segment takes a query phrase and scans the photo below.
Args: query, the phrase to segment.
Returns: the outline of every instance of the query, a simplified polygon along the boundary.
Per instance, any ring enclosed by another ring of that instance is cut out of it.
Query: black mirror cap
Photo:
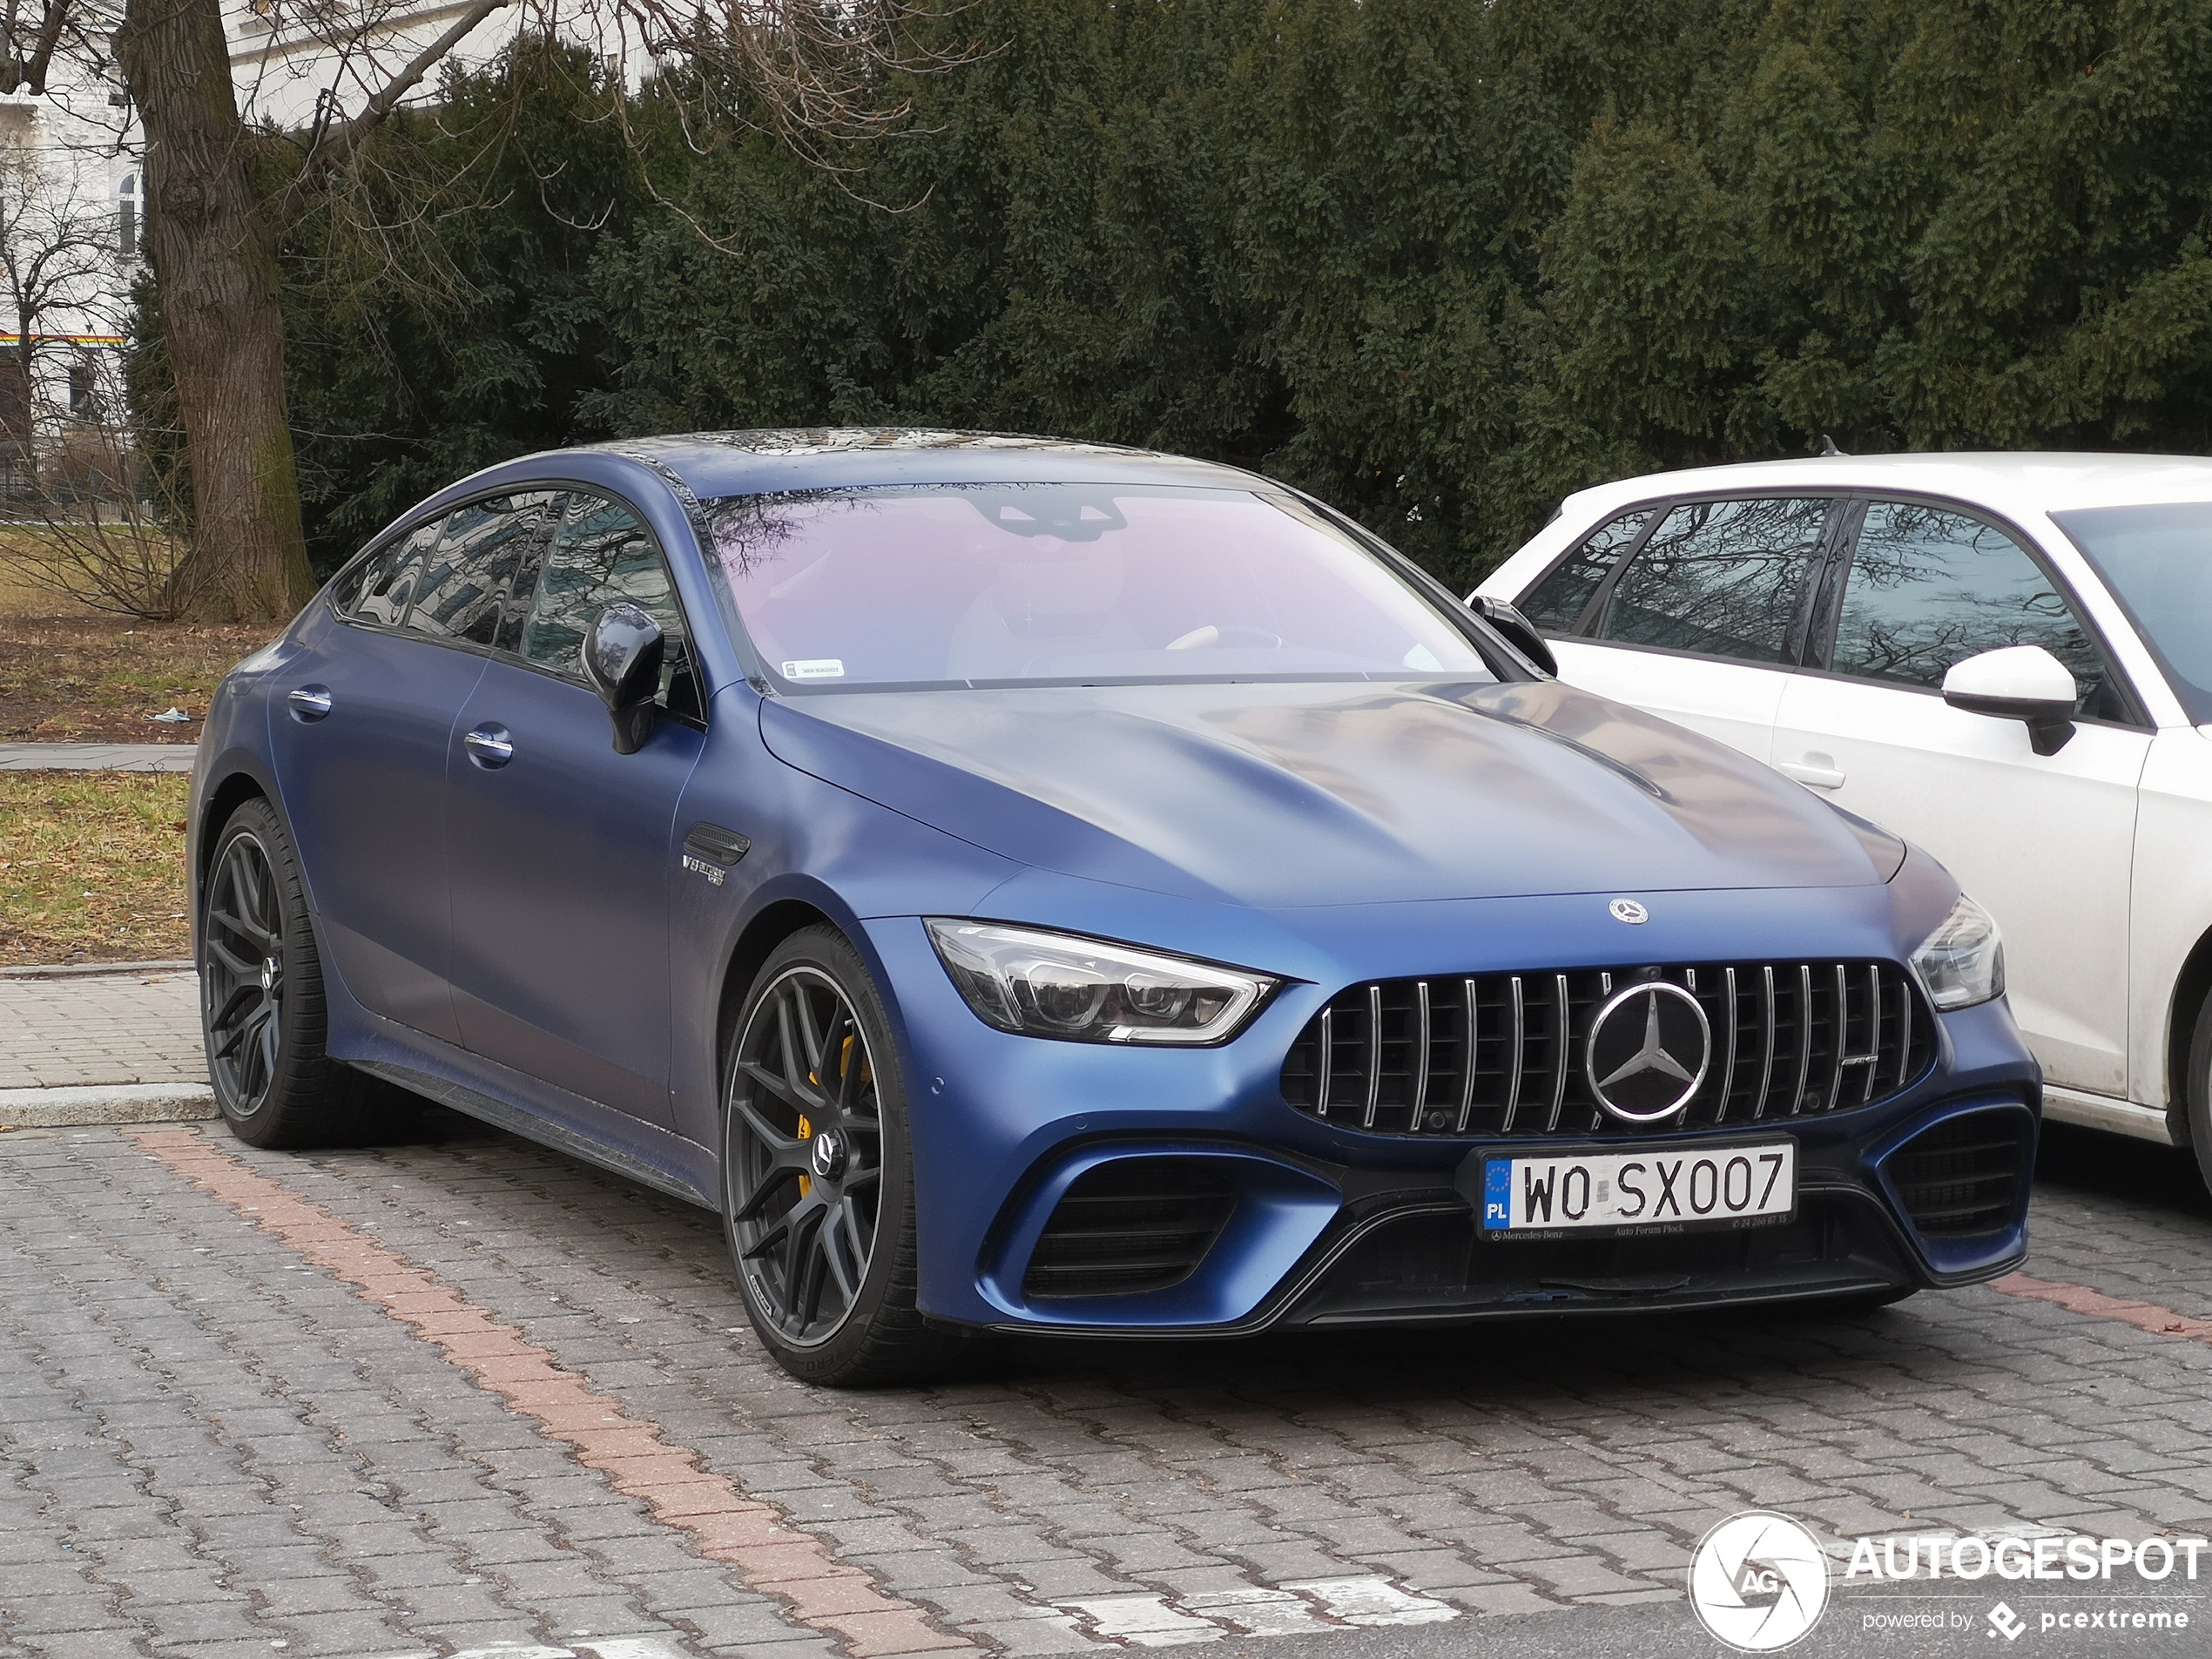
[[[2019,720],[2027,725],[2032,750],[2040,756],[2053,755],[2063,748],[2074,734],[2074,703],[2068,700],[1981,696],[1946,691],[1943,695],[1947,705],[1959,710],[1992,718]]]
[[[614,725],[614,747],[620,753],[634,753],[650,734],[658,711],[655,702],[666,649],[665,637],[658,623],[636,604],[622,601],[605,608],[595,623],[581,652],[584,673],[609,710]]]
[[[1549,676],[1557,677],[1559,670],[1555,657],[1532,622],[1510,602],[1479,594],[1468,596],[1467,607],[1484,619],[1526,658]]]

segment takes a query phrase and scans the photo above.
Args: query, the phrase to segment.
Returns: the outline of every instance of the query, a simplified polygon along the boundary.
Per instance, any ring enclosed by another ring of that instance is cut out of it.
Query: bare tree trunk
[[[195,609],[212,619],[288,620],[312,596],[284,381],[284,334],[273,239],[262,222],[246,173],[251,138],[239,118],[219,0],[127,0],[116,51],[147,138],[145,252],[160,292],[165,342],[172,368],[193,489],[191,587],[199,595]]]

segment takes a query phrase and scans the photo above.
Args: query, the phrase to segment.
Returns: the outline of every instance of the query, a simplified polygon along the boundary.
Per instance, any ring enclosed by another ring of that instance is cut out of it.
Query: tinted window
[[[408,626],[415,631],[509,649],[516,648],[545,551],[559,523],[564,496],[561,492],[539,491],[490,498],[458,508],[447,518],[440,542],[428,556]]]
[[[419,579],[423,554],[435,544],[443,519],[435,518],[395,538],[348,574],[336,596],[341,613],[368,622],[397,627],[404,622]]]
[[[688,645],[682,611],[657,541],[628,508],[602,497],[575,491],[566,497],[523,633],[522,652],[527,658],[568,677],[582,679],[581,649],[588,631],[606,607],[621,600],[637,605],[659,622],[667,640],[663,696],[685,712],[696,712],[696,690],[690,685]],[[667,688],[681,674],[685,686],[672,697]]]
[[[2084,713],[2104,714],[2107,670],[2095,642],[2047,575],[2012,537],[1984,522],[1958,512],[1913,503],[1877,502],[1868,506],[1845,583],[1831,664],[1837,672],[1936,690],[1951,665],[1983,651],[2019,644],[2040,645],[2067,666],[2082,690],[2079,707]]]
[[[1494,678],[1474,645],[1440,606],[1328,521],[1292,498],[1257,490],[1130,484],[1040,482],[919,486],[731,498],[709,505],[711,546],[751,637],[772,671],[787,681],[819,686],[1330,678],[1397,679],[1447,674],[1463,681]]]
[[[2170,685],[2194,724],[2212,724],[2212,503],[2114,507],[2053,515],[2101,572],[2108,588],[2123,604],[2164,668]]]
[[[1673,508],[1622,573],[1608,603],[1598,637],[1758,663],[1780,663],[1787,653],[1792,620],[1831,504],[1824,497],[1695,502]]]
[[[1656,509],[1643,508],[1622,515],[1595,530],[1521,601],[1520,609],[1545,634],[1567,634],[1575,631],[1589,601],[1619,558],[1632,544]]]

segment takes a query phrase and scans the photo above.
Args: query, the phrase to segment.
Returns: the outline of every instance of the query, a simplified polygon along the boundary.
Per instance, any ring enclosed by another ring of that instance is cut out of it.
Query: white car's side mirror
[[[1946,703],[1963,711],[2026,723],[2033,748],[2039,756],[2056,753],[2071,738],[2079,688],[2069,671],[2047,650],[2038,645],[2018,645],[1983,652],[1954,664],[1945,675],[1942,690]]]

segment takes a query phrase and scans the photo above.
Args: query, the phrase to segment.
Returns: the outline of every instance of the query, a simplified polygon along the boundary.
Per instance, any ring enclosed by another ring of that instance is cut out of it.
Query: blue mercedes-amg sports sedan
[[[840,1384],[914,1374],[966,1331],[1170,1336],[1795,1299],[1851,1307],[1993,1276],[2020,1259],[2040,1082],[2006,1007],[1997,930],[1938,865],[1731,750],[1554,680],[1544,644],[1509,607],[1475,613],[1359,526],[1293,489],[1232,469],[1105,446],[937,432],[777,431],[636,441],[521,459],[455,483],[371,541],[277,641],[238,665],[213,700],[193,774],[191,867],[209,1066],[229,1125],[257,1145],[323,1143],[361,1131],[399,1086],[718,1211],[759,1339],[796,1375]],[[1772,596],[1679,583],[1716,641]]]

